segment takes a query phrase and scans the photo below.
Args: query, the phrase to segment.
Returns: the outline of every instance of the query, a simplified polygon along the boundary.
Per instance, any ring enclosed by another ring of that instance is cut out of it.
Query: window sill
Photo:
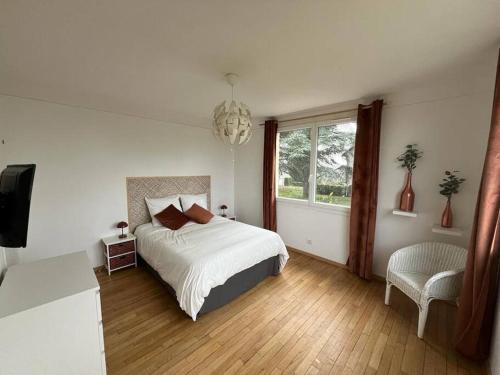
[[[319,211],[340,214],[346,216],[350,215],[350,207],[338,205],[322,203],[310,203],[309,201],[297,199],[289,198],[277,197],[277,202],[280,206],[282,204],[289,205],[299,207],[306,208]]]

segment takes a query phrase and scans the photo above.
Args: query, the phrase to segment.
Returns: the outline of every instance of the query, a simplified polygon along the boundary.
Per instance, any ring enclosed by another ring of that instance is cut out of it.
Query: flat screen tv
[[[10,165],[5,168],[0,176],[0,247],[10,247],[15,248],[22,247],[26,247],[27,239],[32,188],[36,165],[31,164],[27,165]]]

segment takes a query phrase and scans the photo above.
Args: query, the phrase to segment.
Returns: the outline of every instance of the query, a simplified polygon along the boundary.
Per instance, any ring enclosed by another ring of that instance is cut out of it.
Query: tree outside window
[[[282,197],[300,199],[308,199],[309,194],[310,158],[311,154],[311,128],[301,129],[279,132],[279,183],[278,196]]]
[[[318,128],[317,156],[316,179],[316,190],[315,201],[318,202],[350,206],[350,202],[352,186],[352,179],[356,125],[353,121],[329,126],[322,126]]]
[[[299,199],[322,203],[350,206],[356,123],[352,118],[344,120],[331,121],[327,124],[315,125],[311,128],[306,128],[279,132],[279,172],[278,197]],[[315,176],[312,176],[316,187],[314,192],[310,192],[311,165],[315,167]],[[316,159],[311,164],[311,149],[315,149]],[[317,138],[311,141],[312,128],[316,130]]]

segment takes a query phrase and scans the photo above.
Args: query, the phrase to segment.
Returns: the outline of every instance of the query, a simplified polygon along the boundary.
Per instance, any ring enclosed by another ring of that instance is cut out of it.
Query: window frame
[[[344,120],[357,122],[357,113],[353,111],[348,113],[344,112],[332,115],[322,117],[314,121],[308,121],[306,120],[298,121],[286,126],[278,126],[278,135],[276,151],[276,191],[276,200],[280,203],[284,203],[297,206],[306,207],[321,211],[334,211],[346,214],[350,213],[351,206],[320,202],[316,202],[317,168],[318,127],[329,126],[325,122],[332,121],[339,121]],[[279,133],[291,131],[300,129],[310,129],[311,143],[309,179],[309,194],[308,199],[302,199],[282,197],[279,196],[279,177],[280,173],[279,164]]]

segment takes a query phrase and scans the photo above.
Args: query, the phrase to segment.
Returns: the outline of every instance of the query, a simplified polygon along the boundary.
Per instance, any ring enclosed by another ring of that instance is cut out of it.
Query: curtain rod
[[[345,113],[353,112],[358,110],[358,107],[353,108],[344,110],[325,113],[320,114],[301,117],[294,118],[278,121],[279,125],[280,124],[288,122],[304,120],[315,119],[314,118]],[[365,105],[364,108],[371,108],[373,104],[368,104],[370,105]],[[262,123],[258,125],[263,127],[266,123]],[[386,105],[385,101],[382,105]]]

